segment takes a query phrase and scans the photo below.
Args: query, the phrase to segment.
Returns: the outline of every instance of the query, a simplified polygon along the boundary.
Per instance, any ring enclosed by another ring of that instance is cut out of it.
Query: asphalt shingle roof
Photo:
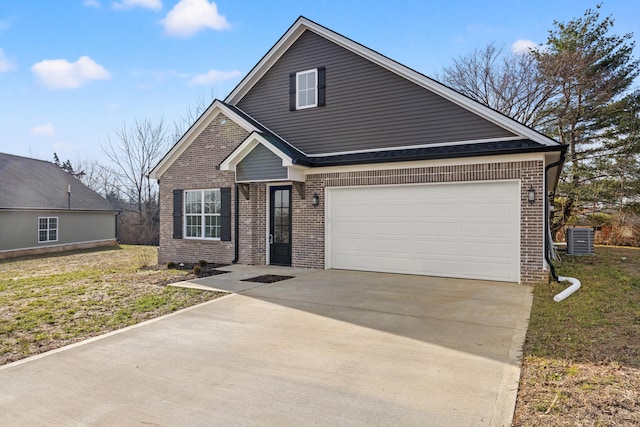
[[[0,209],[68,209],[68,186],[71,185],[71,209],[86,211],[115,211],[114,207],[104,198],[97,193],[87,187],[78,180],[51,162],[44,161],[7,154],[0,152]]]

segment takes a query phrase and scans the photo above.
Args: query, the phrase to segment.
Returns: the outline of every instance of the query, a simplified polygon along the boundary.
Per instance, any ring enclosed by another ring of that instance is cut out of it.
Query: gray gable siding
[[[276,179],[287,179],[287,169],[282,166],[282,160],[268,149],[261,144],[258,144],[236,167],[236,178],[238,182],[251,181],[256,181]]]
[[[425,89],[307,30],[236,105],[289,142],[307,154],[315,154],[409,146],[509,137],[514,134]],[[326,106],[295,111],[289,111],[289,73],[326,66]]]

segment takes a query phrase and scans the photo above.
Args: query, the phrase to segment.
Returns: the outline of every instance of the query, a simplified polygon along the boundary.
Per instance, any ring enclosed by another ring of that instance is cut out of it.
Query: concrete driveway
[[[346,271],[295,271],[300,277],[268,285],[236,281],[240,275],[254,275],[258,270],[277,274],[285,270],[236,266],[237,272],[201,280],[196,285],[241,290],[235,294],[143,324],[0,368],[0,425],[206,425],[307,426],[311,425],[468,426],[510,425],[516,396],[520,355],[531,305],[531,288],[513,284]]]

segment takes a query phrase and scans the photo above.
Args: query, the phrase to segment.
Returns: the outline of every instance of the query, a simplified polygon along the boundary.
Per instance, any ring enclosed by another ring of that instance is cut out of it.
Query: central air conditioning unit
[[[591,228],[569,228],[566,233],[567,247],[567,255],[593,255],[594,251],[594,230]]]

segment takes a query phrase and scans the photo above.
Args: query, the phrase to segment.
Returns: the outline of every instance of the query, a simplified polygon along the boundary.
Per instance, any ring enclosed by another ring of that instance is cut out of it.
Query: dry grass
[[[0,365],[127,326],[221,296],[221,293],[169,287],[165,284],[191,278],[188,272],[153,267],[157,262],[157,249],[153,247],[133,246],[124,246],[119,249],[79,251],[51,256],[32,257],[0,262]]]
[[[580,279],[583,287],[563,302],[555,303],[551,298],[566,286],[555,283],[535,286],[534,303],[525,345],[522,375],[514,422],[514,426],[639,426],[640,420],[640,250],[632,248],[597,247],[594,257],[565,257],[559,269],[559,274]]]

